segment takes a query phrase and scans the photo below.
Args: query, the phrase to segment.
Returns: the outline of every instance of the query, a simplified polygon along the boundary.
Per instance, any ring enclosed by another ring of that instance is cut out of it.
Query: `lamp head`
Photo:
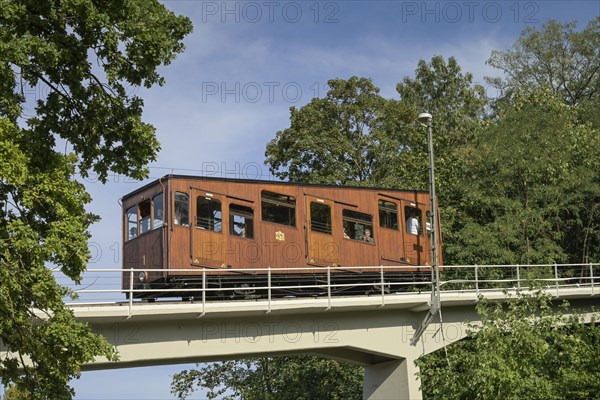
[[[418,120],[422,125],[427,126],[427,124],[431,121],[432,117],[433,116],[429,113],[425,113],[420,113],[418,116]]]

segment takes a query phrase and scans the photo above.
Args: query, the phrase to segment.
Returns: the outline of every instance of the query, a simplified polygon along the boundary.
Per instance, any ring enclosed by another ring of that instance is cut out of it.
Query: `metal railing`
[[[281,293],[301,290],[310,292],[312,297],[326,302],[326,309],[332,309],[335,300],[343,296],[345,289],[362,292],[370,297],[377,296],[380,306],[385,306],[387,297],[431,292],[432,280],[400,280],[398,272],[404,270],[408,273],[419,271],[431,276],[431,267],[385,266],[332,267],[302,268],[303,272],[320,276],[322,282],[306,284],[282,284],[276,280],[291,270],[284,268],[262,268],[217,270],[209,268],[179,269],[168,269],[169,274],[187,273],[194,272],[197,284],[180,287],[141,287],[135,282],[136,274],[142,271],[166,273],[165,269],[89,269],[84,274],[80,285],[75,284],[57,272],[57,282],[69,287],[78,299],[66,299],[66,304],[115,304],[128,305],[130,315],[135,304],[142,303],[142,299],[134,300],[141,295],[151,298],[160,294],[161,300],[170,301],[184,297],[202,305],[200,317],[206,313],[206,307],[218,293],[221,300],[227,297],[267,302],[265,312],[270,313],[274,301],[284,301],[300,296],[286,296]],[[527,289],[533,285],[544,288],[559,297],[562,288],[587,287],[592,295],[600,294],[600,263],[583,264],[503,265],[467,265],[443,266],[440,275],[441,294],[455,292],[481,294],[491,291]],[[212,287],[207,283],[217,274],[232,276],[239,274],[262,277],[263,285],[236,287]],[[356,277],[368,277],[365,281],[341,282],[335,281],[341,271],[347,274],[354,272]],[[129,287],[122,288],[122,279],[128,274]],[[251,293],[261,292],[262,296],[256,296]]]

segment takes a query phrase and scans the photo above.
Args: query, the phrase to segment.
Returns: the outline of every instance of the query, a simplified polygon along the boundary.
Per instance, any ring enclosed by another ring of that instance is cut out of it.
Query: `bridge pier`
[[[420,379],[415,375],[418,371],[418,367],[414,364],[414,360],[408,358],[401,360],[394,360],[364,367],[363,400],[387,400],[422,399],[422,395],[420,389]]]

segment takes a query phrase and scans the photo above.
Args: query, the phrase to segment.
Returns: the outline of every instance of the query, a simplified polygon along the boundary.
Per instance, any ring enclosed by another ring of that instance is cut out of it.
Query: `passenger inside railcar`
[[[344,209],[342,214],[343,218],[343,224],[344,230],[350,239],[365,242],[373,243],[374,239],[372,235],[373,230],[372,215],[350,210]],[[369,236],[370,240],[365,240],[365,236],[367,229],[369,232]]]
[[[407,233],[414,235],[419,235],[421,230],[421,226],[418,217],[418,213],[417,209],[407,207],[409,217],[407,219],[406,225],[407,229]]]
[[[343,237],[346,239],[350,239],[350,236],[348,235],[346,227],[344,227],[343,230]]]

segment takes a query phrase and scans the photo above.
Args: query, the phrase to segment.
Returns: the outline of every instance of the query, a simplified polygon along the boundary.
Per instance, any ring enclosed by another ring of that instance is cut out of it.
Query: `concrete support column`
[[[422,399],[422,395],[420,389],[420,379],[415,375],[419,369],[414,363],[414,359],[403,359],[390,361],[365,367],[364,374],[363,400],[407,400]]]

